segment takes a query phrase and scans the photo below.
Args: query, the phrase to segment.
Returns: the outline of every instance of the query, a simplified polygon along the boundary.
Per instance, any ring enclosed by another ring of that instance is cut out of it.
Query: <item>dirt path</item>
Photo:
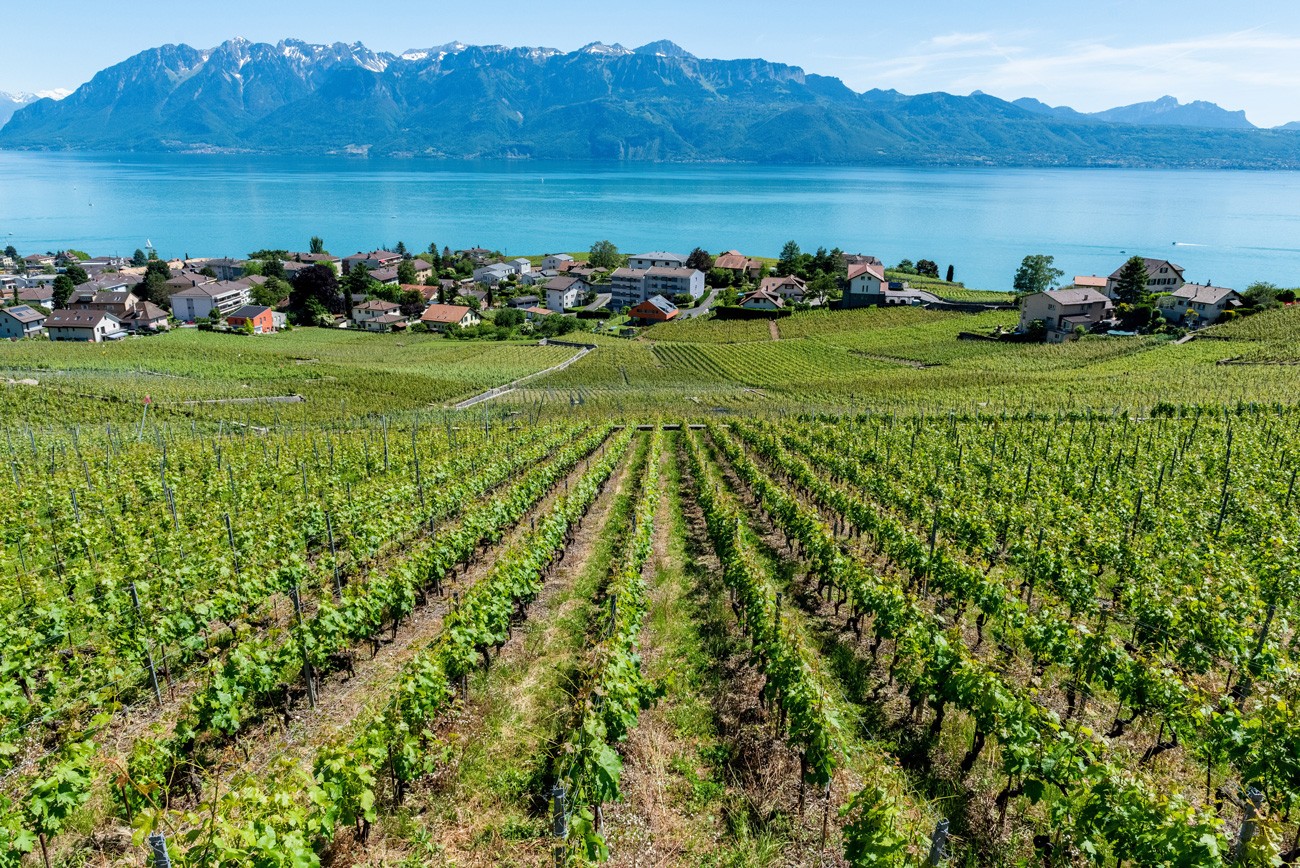
[[[773,342],[782,340],[778,325],[776,320],[769,320],[768,323],[770,335]]]
[[[563,362],[547,369],[524,376],[502,386],[494,388],[453,405],[453,409],[462,410],[507,394],[522,385],[534,380],[563,370],[580,360],[595,349],[594,347],[582,347],[572,356]]]
[[[487,670],[472,677],[469,703],[447,723],[442,735],[453,757],[428,786],[413,793],[408,810],[420,816],[417,831],[381,825],[365,857],[371,865],[400,854],[413,859],[412,849],[426,848],[428,857],[437,852],[436,863],[475,866],[545,863],[549,853],[544,824],[538,825],[532,815],[536,776],[545,769],[550,744],[568,707],[590,618],[592,592],[604,577],[630,503],[630,474],[644,441],[630,445],[629,452],[576,531],[566,553],[528,610],[524,629],[517,629]]]

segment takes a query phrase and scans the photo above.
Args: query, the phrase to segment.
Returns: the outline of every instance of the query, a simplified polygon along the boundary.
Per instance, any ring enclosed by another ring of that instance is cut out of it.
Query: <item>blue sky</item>
[[[496,0],[452,3],[423,0],[315,0],[226,0],[220,3],[149,0],[48,0],[11,3],[5,14],[6,45],[0,56],[0,91],[39,91],[78,86],[100,69],[151,46],[175,41],[206,48],[234,36],[273,42],[288,36],[315,42],[362,41],[374,50],[401,51],[454,41],[547,46],[570,50],[596,40],[633,46],[669,37],[699,56],[728,58],[760,56],[840,78],[857,90],[892,87],[910,93],[939,90],[963,94],[978,89],[1009,99],[1027,95],[1087,111],[1171,95],[1183,100],[1204,99],[1245,111],[1256,124],[1269,126],[1300,119],[1300,8],[1296,0],[1126,0],[983,0],[926,0],[908,3],[813,0],[751,0],[747,2],[560,0],[545,3]]]

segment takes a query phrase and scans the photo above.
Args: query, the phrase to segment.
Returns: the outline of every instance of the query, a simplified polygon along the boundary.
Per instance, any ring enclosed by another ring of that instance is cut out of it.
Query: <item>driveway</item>
[[[591,304],[586,306],[584,310],[591,311],[600,310],[608,305],[612,297],[611,293],[598,293],[595,299]]]
[[[712,289],[695,308],[681,310],[680,319],[689,319],[707,315],[718,294],[719,289]]]

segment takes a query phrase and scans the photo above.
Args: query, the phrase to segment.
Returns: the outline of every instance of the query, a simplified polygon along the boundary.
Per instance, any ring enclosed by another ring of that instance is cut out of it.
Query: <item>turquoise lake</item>
[[[586,249],[595,239],[610,238],[626,253],[655,248],[687,252],[695,246],[773,256],[792,238],[810,251],[821,245],[877,255],[888,263],[929,257],[972,288],[1007,289],[1020,259],[1028,253],[1052,254],[1066,274],[1109,274],[1129,253],[1166,258],[1186,267],[1188,280],[1242,288],[1257,280],[1300,286],[1300,173],[1066,169],[929,169],[728,165],[430,161],[197,155],[101,155],[0,152],[0,240],[26,253],[66,247],[127,255],[150,240],[163,256],[242,256],[259,247],[304,249],[314,233],[337,255],[403,242],[410,248],[483,246],[514,254]]]

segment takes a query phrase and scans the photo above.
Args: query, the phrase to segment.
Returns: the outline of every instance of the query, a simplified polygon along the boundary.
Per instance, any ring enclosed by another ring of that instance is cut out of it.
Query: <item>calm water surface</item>
[[[610,238],[626,253],[651,248],[688,252],[694,246],[772,256],[792,237],[808,251],[822,245],[878,255],[888,263],[925,257],[956,268],[957,279],[977,288],[1007,289],[1019,260],[1027,253],[1050,253],[1067,274],[1108,274],[1131,252],[1168,258],[1186,267],[1189,280],[1241,287],[1259,279],[1300,286],[1300,173],[1095,170],[935,169],[423,161],[187,155],[115,156],[0,152],[0,240],[25,252],[66,247],[127,255],[150,240],[165,256],[241,256],[258,247],[305,249],[310,235],[321,235],[336,255],[403,241],[411,248],[485,246],[515,254],[584,249],[595,239]]]

